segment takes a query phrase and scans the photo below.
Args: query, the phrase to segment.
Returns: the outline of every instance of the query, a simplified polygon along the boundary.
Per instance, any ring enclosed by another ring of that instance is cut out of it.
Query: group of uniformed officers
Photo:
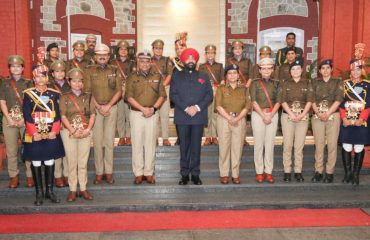
[[[126,41],[118,42],[115,57],[111,56],[108,45],[96,43],[96,36],[89,34],[85,42],[79,41],[73,44],[73,58],[65,62],[59,59],[59,49],[56,43],[36,49],[38,62],[32,69],[33,81],[23,79],[24,61],[20,55],[11,55],[8,59],[9,77],[2,80],[0,91],[0,104],[3,115],[3,129],[8,160],[9,188],[17,188],[19,184],[18,151],[20,137],[23,143],[23,157],[26,167],[26,186],[36,188],[36,205],[41,205],[45,198],[55,202],[61,201],[54,193],[53,186],[61,187],[70,186],[67,201],[72,202],[79,196],[91,201],[94,197],[87,189],[87,162],[89,158],[91,139],[93,143],[96,175],[93,184],[100,184],[104,181],[113,185],[113,154],[116,131],[119,137],[118,145],[132,145],[132,166],[135,184],[147,183],[154,184],[155,152],[158,136],[162,137],[164,146],[170,146],[168,130],[171,97],[178,97],[179,91],[202,91],[205,82],[211,86],[214,99],[207,98],[206,108],[199,104],[181,106],[183,100],[174,101],[177,108],[185,111],[185,115],[192,119],[199,112],[207,111],[208,123],[200,133],[205,137],[204,145],[214,144],[219,146],[220,183],[228,184],[230,171],[232,184],[240,184],[239,169],[246,132],[246,116],[250,111],[254,142],[255,180],[259,183],[265,182],[274,183],[273,169],[275,136],[280,123],[284,139],[283,154],[284,182],[290,182],[293,168],[295,181],[302,182],[303,149],[310,119],[315,142],[315,172],[311,181],[333,183],[338,141],[342,144],[342,157],[345,174],[343,183],[359,184],[359,175],[364,157],[364,146],[370,143],[369,119],[370,107],[370,82],[364,78],[363,44],[356,44],[355,58],[350,61],[350,78],[343,81],[332,76],[333,64],[330,59],[321,61],[318,66],[320,77],[313,80],[305,79],[301,49],[295,46],[295,33],[288,33],[286,38],[287,46],[277,52],[275,62],[271,57],[271,48],[267,46],[260,47],[258,64],[252,65],[251,61],[243,56],[244,43],[239,40],[232,42],[232,57],[227,59],[226,67],[215,61],[216,47],[211,44],[205,47],[205,62],[195,69],[193,65],[198,62],[199,56],[196,50],[186,51],[186,33],[179,33],[176,38],[175,45],[176,57],[172,58],[163,56],[164,41],[157,39],[152,44],[152,54],[147,51],[138,53],[136,59],[130,58],[129,51],[130,44]],[[197,171],[191,171],[184,164],[192,159],[181,159],[181,185],[187,184],[191,173],[194,184],[201,184],[199,166],[191,166]],[[174,77],[178,81],[189,81],[190,89],[175,89],[170,91],[171,81]],[[198,79],[183,77],[182,71],[189,75],[200,72]],[[324,161],[324,147],[327,142],[328,160]],[[177,131],[184,134],[184,122],[179,125]],[[45,190],[41,175],[44,168]],[[193,95],[189,93],[189,104]],[[188,158],[197,158],[190,154]]]

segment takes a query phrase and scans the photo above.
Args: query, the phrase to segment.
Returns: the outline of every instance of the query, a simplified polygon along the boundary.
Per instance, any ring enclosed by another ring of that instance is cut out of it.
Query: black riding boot
[[[365,153],[364,149],[363,151],[359,152],[360,153],[355,153],[354,160],[353,175],[352,184],[360,185],[359,184],[359,176],[362,166]]]
[[[34,182],[35,189],[36,193],[36,199],[34,203],[37,206],[39,206],[43,204],[43,200],[44,196],[43,187],[42,177],[41,170],[42,167],[40,166],[38,167],[34,167],[31,163],[31,169]]]
[[[350,183],[352,179],[352,167],[351,158],[352,152],[347,152],[343,147],[342,150],[342,158],[344,170],[345,175],[342,181],[344,183]]]
[[[46,188],[45,195],[45,199],[49,199],[54,203],[58,203],[61,201],[57,197],[53,190],[54,180],[54,171],[55,165],[53,164],[54,165],[50,166],[45,165],[45,178]]]

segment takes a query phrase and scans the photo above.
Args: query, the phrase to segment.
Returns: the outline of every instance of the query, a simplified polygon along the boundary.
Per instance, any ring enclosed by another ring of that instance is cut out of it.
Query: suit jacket
[[[209,78],[207,74],[195,70],[190,72],[189,70],[185,69],[182,71],[176,71],[172,76],[170,88],[170,97],[175,106],[174,109],[174,120],[175,124],[186,125],[193,125],[202,124],[206,125],[208,122],[208,106],[213,99],[213,95],[211,83]],[[191,117],[185,113],[185,109],[193,105],[198,105],[201,110],[195,116]]]

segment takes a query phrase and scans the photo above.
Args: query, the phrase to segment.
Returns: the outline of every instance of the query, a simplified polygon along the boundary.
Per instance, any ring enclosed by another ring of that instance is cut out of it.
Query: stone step
[[[154,185],[143,184],[138,186],[127,180],[118,181],[113,185],[104,184],[97,186],[89,185],[88,188],[94,196],[94,201],[86,201],[79,199],[74,203],[67,203],[65,199],[69,188],[56,189],[58,195],[62,200],[60,204],[52,204],[47,201],[40,207],[33,206],[34,194],[34,189],[20,188],[0,192],[1,197],[0,214],[42,213],[102,212],[139,211],[199,210],[243,209],[260,208],[348,208],[352,207],[361,208],[370,208],[370,199],[369,195],[370,185],[370,176],[361,176],[361,182],[359,186],[353,186],[349,184],[342,184],[338,178],[333,184],[313,183],[309,182],[299,183],[293,182],[284,184],[279,178],[275,184],[256,184],[252,178],[243,178],[240,185],[229,184],[225,185],[220,184],[217,179],[204,177],[202,186],[189,185],[185,186],[180,186],[176,183],[165,181],[159,181]]]

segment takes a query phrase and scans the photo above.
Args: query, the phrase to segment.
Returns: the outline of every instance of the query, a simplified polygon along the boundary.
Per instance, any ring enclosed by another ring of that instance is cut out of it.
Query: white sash
[[[51,110],[47,105],[36,93],[31,90],[32,91],[30,91],[33,96],[40,102],[41,102],[42,105],[47,109],[50,114],[52,114],[52,111]]]
[[[348,81],[346,83],[347,85],[354,94],[361,102],[365,104],[366,103],[362,97],[360,96],[359,95],[353,88]]]

